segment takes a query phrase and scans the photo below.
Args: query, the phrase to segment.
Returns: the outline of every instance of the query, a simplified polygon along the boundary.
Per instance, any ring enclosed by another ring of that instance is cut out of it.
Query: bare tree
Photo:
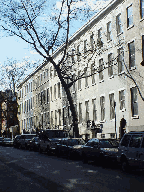
[[[3,62],[5,63],[0,65],[1,69],[0,74],[1,80],[0,78],[0,83],[3,88],[4,89],[8,89],[12,90],[13,94],[17,93],[16,92],[16,88],[17,86],[22,80],[29,71],[30,67],[34,66],[33,65],[33,64],[26,60],[21,61],[21,62],[19,61],[8,58],[7,57],[7,61]]]
[[[49,2],[45,0],[38,2],[39,1],[23,0],[18,1],[14,0],[7,0],[6,2],[4,1],[1,2],[1,26],[4,31],[10,35],[14,35],[22,39],[29,44],[43,57],[45,61],[52,64],[56,71],[60,80],[61,84],[65,91],[67,98],[69,102],[71,112],[72,112],[74,132],[76,137],[79,137],[78,125],[78,121],[77,114],[75,109],[73,99],[70,91],[70,87],[80,78],[84,78],[85,74],[86,73],[82,73],[73,80],[73,76],[75,69],[73,64],[68,66],[66,61],[68,57],[72,57],[72,55],[68,55],[68,49],[70,44],[69,40],[70,26],[73,20],[85,18],[80,16],[81,12],[85,17],[91,13],[89,7],[83,6],[83,8],[78,8],[76,5],[77,2],[86,2],[82,0],[81,1],[75,0],[61,0],[61,6],[59,14],[57,14],[57,10],[55,8],[55,12],[53,12],[52,16],[46,15],[45,14],[44,10],[46,6]],[[52,53],[58,46],[62,44],[63,42],[61,59],[56,63],[53,57]],[[10,71],[10,76],[11,76],[14,89],[15,89],[13,75]]]

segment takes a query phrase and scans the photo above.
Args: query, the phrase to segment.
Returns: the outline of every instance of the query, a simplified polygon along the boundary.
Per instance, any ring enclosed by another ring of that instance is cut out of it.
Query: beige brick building
[[[68,63],[73,63],[76,69],[74,75],[79,76],[80,73],[84,72],[90,76],[79,80],[70,88],[77,111],[78,117],[79,134],[84,138],[101,137],[115,137],[119,138],[123,135],[125,131],[144,130],[144,115],[143,111],[144,107],[144,102],[140,96],[138,89],[144,98],[144,69],[141,63],[144,59],[144,0],[113,0],[102,10],[80,29],[70,38],[69,48],[68,52],[72,55]],[[72,119],[67,100],[63,91],[59,80],[52,65],[44,62],[18,86],[19,94],[20,113],[19,118],[21,130],[25,129],[46,128],[65,128],[72,131],[71,126]],[[61,46],[54,54],[53,56],[55,60],[59,60],[62,50]]]

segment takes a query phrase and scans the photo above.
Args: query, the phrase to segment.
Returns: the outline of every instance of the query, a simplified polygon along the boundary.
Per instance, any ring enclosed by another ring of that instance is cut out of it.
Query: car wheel
[[[67,157],[67,159],[72,159],[72,157],[71,152],[68,152]]]
[[[51,155],[51,153],[49,147],[47,147],[47,155]]]
[[[60,151],[58,150],[56,150],[56,153],[57,157],[60,157]]]
[[[42,150],[40,146],[39,147],[39,153],[42,153]]]
[[[86,155],[84,153],[82,156],[82,160],[84,164],[87,163],[88,163],[88,159]]]
[[[129,171],[129,167],[128,163],[126,159],[123,159],[121,163],[121,165],[122,171],[127,172]]]

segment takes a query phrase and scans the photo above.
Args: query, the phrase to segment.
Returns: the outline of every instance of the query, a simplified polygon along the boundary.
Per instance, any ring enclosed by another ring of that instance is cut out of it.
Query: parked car
[[[119,145],[117,159],[118,163],[120,163],[123,171],[128,171],[130,167],[141,169],[144,169],[144,132],[128,132],[130,133],[126,133],[121,140]]]
[[[34,137],[36,137],[36,134],[22,134],[20,138],[19,139],[19,148],[22,149],[28,149],[29,144],[30,140]]]
[[[13,142],[13,146],[16,148],[19,148],[19,140],[21,136],[22,135],[16,135]]]
[[[55,152],[56,145],[61,139],[62,138],[66,136],[67,135],[63,130],[55,129],[53,130],[49,129],[47,130],[41,131],[39,135],[40,140],[39,141],[39,152],[41,153],[43,152],[47,152],[47,154],[51,154],[51,153]]]
[[[104,167],[110,160],[110,162],[112,161],[116,162],[117,160],[118,146],[119,144],[117,140],[113,139],[102,139],[94,138],[92,139],[91,139],[83,146],[82,151],[82,158],[84,163],[88,162],[88,160],[90,160],[94,161],[98,163],[101,163]]]
[[[5,146],[13,146],[13,140],[10,138],[4,138],[3,141],[2,145]]]
[[[77,158],[81,156],[81,148],[85,143],[85,141],[81,138],[66,138],[62,139],[59,143],[58,145],[57,143],[57,156],[65,156],[69,158]]]
[[[4,138],[2,137],[0,137],[0,145],[2,145]]]
[[[38,151],[39,149],[39,137],[34,137],[30,140],[29,145],[29,150],[31,150]]]

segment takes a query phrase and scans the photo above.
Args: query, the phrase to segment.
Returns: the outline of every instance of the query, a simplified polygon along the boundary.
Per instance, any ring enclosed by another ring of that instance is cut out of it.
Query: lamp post
[[[114,102],[115,112],[115,128],[116,140],[117,138],[117,133],[116,120],[116,102]]]

